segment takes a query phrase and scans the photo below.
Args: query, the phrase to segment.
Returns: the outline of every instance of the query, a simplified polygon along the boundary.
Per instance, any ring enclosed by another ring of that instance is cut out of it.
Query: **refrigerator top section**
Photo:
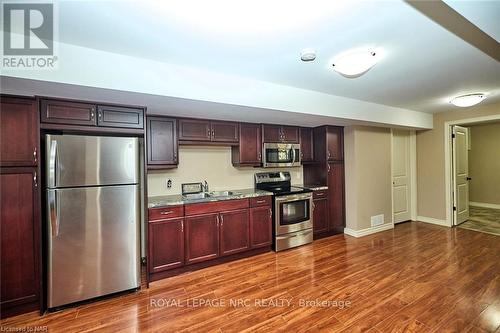
[[[78,135],[46,135],[46,176],[48,188],[58,188],[134,184],[139,183],[140,176],[139,171],[139,138],[121,137],[84,136]]]

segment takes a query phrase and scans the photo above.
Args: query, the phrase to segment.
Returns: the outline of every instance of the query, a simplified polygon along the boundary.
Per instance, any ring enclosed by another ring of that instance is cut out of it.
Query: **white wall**
[[[178,168],[170,170],[156,171],[148,171],[148,196],[153,196],[177,194],[181,193],[181,183],[198,182],[207,180],[210,190],[232,190],[254,188],[254,175],[256,172],[276,170],[285,170],[291,172],[292,180],[292,184],[302,184],[303,180],[303,168],[301,167],[274,169],[274,168],[269,169],[248,167],[242,168],[234,168],[231,162],[231,147],[187,146],[181,146],[179,149],[179,163]],[[173,184],[171,189],[167,190],[166,185],[167,179],[172,179]]]

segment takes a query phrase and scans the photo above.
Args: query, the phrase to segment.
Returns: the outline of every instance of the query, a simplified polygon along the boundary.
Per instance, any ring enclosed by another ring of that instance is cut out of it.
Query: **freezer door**
[[[111,137],[68,135],[46,135],[46,167],[48,188],[124,184],[139,183],[139,145],[138,138],[124,137]]]
[[[140,224],[139,189],[137,185],[116,186],[47,190],[48,252],[48,307],[51,308],[120,291],[136,288],[140,285],[140,243],[139,232]]]

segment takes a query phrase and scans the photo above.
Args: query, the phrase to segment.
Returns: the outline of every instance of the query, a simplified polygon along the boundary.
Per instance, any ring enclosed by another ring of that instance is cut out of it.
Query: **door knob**
[[[467,178],[465,179],[469,181],[473,179],[471,177],[467,177]]]

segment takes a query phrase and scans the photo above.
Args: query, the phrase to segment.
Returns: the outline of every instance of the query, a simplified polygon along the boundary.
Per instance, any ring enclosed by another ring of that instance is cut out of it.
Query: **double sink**
[[[218,198],[227,197],[239,194],[231,191],[213,191],[211,192],[204,192],[188,194],[184,194],[182,197],[187,200],[192,200],[210,198]]]

